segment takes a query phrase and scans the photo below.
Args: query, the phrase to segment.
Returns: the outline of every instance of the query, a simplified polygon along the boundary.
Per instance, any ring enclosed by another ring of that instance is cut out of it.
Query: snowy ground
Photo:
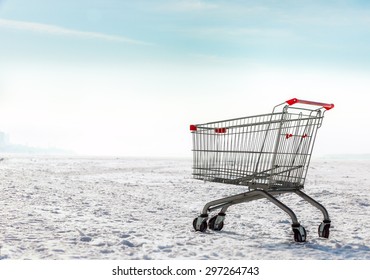
[[[197,181],[191,178],[191,159],[140,159],[106,158],[18,157],[6,156],[0,163],[0,259],[222,259],[370,259],[370,161],[322,159],[312,161],[304,191],[326,206],[333,221],[329,240],[318,238],[317,228],[322,219],[321,212],[292,194],[279,197],[293,209],[308,234],[307,243],[294,243],[289,216],[267,200],[261,200],[230,207],[226,217],[224,229],[219,232],[194,232],[192,222],[206,202],[245,191],[242,187]]]

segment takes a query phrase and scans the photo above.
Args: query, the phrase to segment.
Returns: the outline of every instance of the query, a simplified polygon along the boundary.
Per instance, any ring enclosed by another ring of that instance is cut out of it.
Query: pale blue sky
[[[369,153],[368,110],[370,83],[370,1],[250,1],[160,0],[156,1],[94,0],[84,1],[0,0],[0,131],[6,131],[14,143],[48,147],[53,146],[70,149],[82,154],[129,156],[176,156],[191,155],[189,124],[267,112],[275,105],[293,97],[335,103],[336,108],[328,113],[316,145],[317,153]]]

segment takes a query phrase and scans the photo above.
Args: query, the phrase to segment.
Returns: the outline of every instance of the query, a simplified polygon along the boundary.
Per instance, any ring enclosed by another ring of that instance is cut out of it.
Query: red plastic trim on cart
[[[226,133],[226,128],[215,128],[215,133]]]
[[[303,100],[295,98],[288,100],[285,102],[289,105],[293,105],[297,103],[304,104],[319,106],[321,106],[327,110],[334,108],[334,104],[325,103],[312,101]]]

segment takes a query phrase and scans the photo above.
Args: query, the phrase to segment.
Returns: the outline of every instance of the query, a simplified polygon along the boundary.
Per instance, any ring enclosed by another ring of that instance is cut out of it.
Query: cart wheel
[[[205,232],[207,228],[207,222],[205,220],[201,222],[200,226],[199,227],[198,229],[197,226],[197,222],[199,217],[198,217],[194,219],[193,224],[193,229],[194,227],[195,231],[198,231]]]
[[[330,228],[330,221],[328,222],[329,221],[324,221],[319,225],[318,230],[319,237],[328,238],[329,238]]]
[[[304,227],[302,226],[296,226],[298,227],[293,227],[294,237],[295,242],[305,242],[306,240],[306,231]]]
[[[218,215],[213,217],[209,220],[209,221],[208,225],[209,229],[217,231],[219,231],[223,228],[224,224],[223,222],[224,216],[224,215],[222,216]],[[222,220],[217,223],[216,222],[217,218],[221,219],[219,218],[222,217]]]

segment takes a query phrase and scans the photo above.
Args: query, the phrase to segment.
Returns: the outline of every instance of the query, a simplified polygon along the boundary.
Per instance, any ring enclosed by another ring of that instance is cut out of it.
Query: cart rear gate
[[[284,193],[295,193],[322,211],[324,218],[318,229],[320,237],[328,238],[330,225],[329,215],[324,207],[312,198],[302,192],[318,128],[321,127],[325,111],[334,108],[333,104],[309,101],[294,98],[274,107],[273,113],[194,125],[190,126],[193,144],[193,178],[206,181],[246,186],[247,192],[211,201],[205,205],[200,215],[193,222],[193,226],[196,231],[206,231],[207,227],[215,231],[223,229],[226,210],[232,205],[263,198],[268,199],[287,213],[291,218],[295,241],[303,243],[306,239],[306,231],[299,223],[295,214],[290,208],[278,200],[275,196]],[[217,209],[221,209],[217,215],[208,220],[208,213]]]

